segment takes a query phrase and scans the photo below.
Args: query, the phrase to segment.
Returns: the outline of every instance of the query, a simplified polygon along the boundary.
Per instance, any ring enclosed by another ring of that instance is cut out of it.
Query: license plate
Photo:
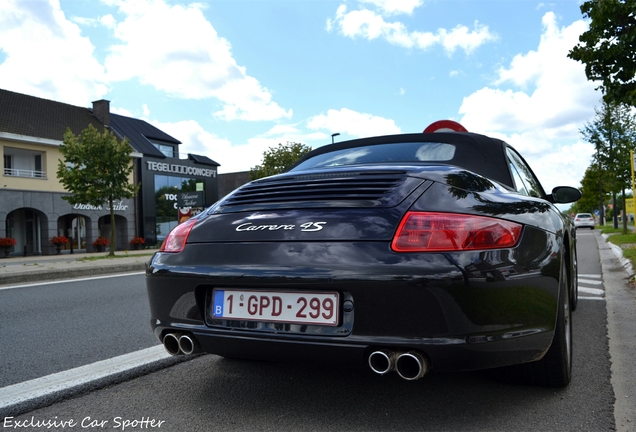
[[[332,292],[273,292],[242,290],[224,290],[218,289],[213,291],[212,317],[219,319],[230,319],[275,322],[337,326],[339,313],[338,309],[339,301],[338,293]]]

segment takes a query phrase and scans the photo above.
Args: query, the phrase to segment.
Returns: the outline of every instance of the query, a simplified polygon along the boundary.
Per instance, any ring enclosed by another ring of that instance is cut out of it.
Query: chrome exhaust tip
[[[428,372],[429,368],[427,359],[421,354],[415,351],[409,351],[398,356],[395,362],[395,369],[400,377],[406,380],[416,380],[421,378]]]
[[[180,334],[168,333],[163,337],[163,343],[164,347],[169,354],[175,356],[181,354],[181,350],[179,344]]]
[[[178,341],[178,345],[180,350],[183,354],[188,355],[196,353],[200,351],[199,345],[196,339],[192,335],[184,334],[179,337]]]
[[[391,351],[385,350],[378,350],[371,353],[368,358],[368,363],[372,371],[378,374],[383,375],[393,370],[395,366],[395,361],[397,354]]]

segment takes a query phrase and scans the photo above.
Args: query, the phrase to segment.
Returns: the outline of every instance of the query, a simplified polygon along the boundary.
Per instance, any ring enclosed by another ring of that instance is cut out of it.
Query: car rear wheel
[[[570,302],[570,311],[573,312],[577,309],[578,303],[578,269],[577,254],[575,249],[572,253],[573,253],[573,261],[571,267],[573,273],[571,276],[571,280],[569,280]]]
[[[572,371],[572,327],[570,301],[571,299],[568,288],[568,282],[564,259],[561,264],[559,291],[559,303],[555,333],[551,346],[543,358],[539,361],[512,366],[501,369],[504,379],[514,384],[535,385],[547,387],[565,387],[570,383]]]

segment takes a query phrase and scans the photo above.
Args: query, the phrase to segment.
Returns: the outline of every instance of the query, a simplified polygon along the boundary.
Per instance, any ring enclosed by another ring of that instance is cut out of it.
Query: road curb
[[[636,349],[631,342],[636,331],[636,318],[633,312],[636,307],[636,294],[627,281],[633,274],[631,263],[623,257],[622,249],[607,241],[607,235],[597,236],[605,290],[606,307],[608,316],[607,326],[611,364],[611,383],[615,393],[614,416],[616,424],[616,430],[622,432],[636,432],[636,423],[634,414],[636,410],[636,399],[635,395],[636,379],[633,372],[636,367]]]
[[[97,376],[91,377],[85,370],[94,365],[87,365],[36,379],[28,382],[6,387],[0,390],[16,393],[11,400],[0,398],[0,419],[8,417],[14,417],[69,399],[87,394],[109,386],[118,384],[197,358],[203,354],[171,356],[166,353],[162,355],[159,351],[163,352],[163,347],[160,345],[137,352],[145,354],[134,361],[120,364],[119,359],[138,353],[133,353],[97,362],[105,365]],[[32,383],[36,387],[40,387],[39,391],[33,392],[29,391],[25,392],[25,388]],[[79,379],[71,379],[75,375],[79,376]]]
[[[139,271],[145,271],[148,262],[136,262],[134,263],[125,263],[108,266],[88,266],[84,268],[61,268],[55,269],[31,270],[9,274],[0,275],[0,285],[46,281],[83,277]]]
[[[621,247],[608,241],[609,234],[601,234],[601,236],[607,244],[625,270],[630,276],[634,274],[634,270],[630,260],[624,257]]]

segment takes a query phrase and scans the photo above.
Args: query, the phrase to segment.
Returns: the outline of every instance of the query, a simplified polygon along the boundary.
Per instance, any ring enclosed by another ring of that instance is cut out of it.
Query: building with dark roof
[[[178,222],[218,200],[217,163],[206,156],[188,154],[181,157],[178,149],[181,142],[145,121],[111,113],[109,101],[94,101],[91,108],[75,106],[0,89],[0,141],[4,162],[3,181],[0,188],[0,236],[14,238],[17,243],[12,249],[12,254],[49,254],[57,252],[50,240],[53,236],[65,236],[69,240],[62,248],[71,252],[79,250],[93,251],[93,241],[99,236],[110,238],[110,213],[106,206],[71,205],[61,198],[69,194],[56,177],[58,161],[62,159],[59,149],[67,128],[77,135],[91,124],[100,131],[111,130],[120,139],[127,139],[131,145],[134,168],[130,181],[142,184],[136,198],[120,200],[115,206],[117,241],[117,249],[129,249],[132,237],[143,237],[147,246],[157,245]]]
[[[144,156],[135,161],[135,171],[142,186],[138,199],[138,235],[145,238],[147,245],[154,245],[163,240],[168,232],[182,220],[191,216],[204,207],[214,203],[218,198],[217,168],[219,164],[205,156],[189,154],[181,155],[178,148],[181,142],[152,125],[142,120],[110,113],[109,101],[102,100],[93,102],[92,112],[100,122],[111,130],[121,139],[127,139],[134,150]],[[191,206],[181,202],[182,193],[197,197],[197,206]]]

